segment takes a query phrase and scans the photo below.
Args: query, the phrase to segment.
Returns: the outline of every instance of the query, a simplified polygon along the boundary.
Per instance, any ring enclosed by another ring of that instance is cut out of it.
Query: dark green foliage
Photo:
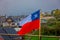
[[[54,18],[52,18],[46,21],[48,22],[44,24],[41,24],[42,31],[42,35],[51,35],[60,36],[60,10],[58,9],[54,10],[51,12],[51,13]]]

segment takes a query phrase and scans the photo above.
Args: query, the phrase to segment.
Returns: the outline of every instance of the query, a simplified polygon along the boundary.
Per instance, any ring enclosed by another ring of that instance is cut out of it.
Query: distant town
[[[0,27],[4,27],[11,26],[15,25],[13,26],[18,26],[18,22],[19,22],[27,16],[28,15],[24,15],[16,16],[8,16],[4,15],[6,16],[0,16]]]

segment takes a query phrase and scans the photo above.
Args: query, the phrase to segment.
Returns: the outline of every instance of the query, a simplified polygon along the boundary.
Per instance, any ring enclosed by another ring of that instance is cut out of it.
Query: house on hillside
[[[12,18],[7,18],[3,24],[3,27],[17,27],[17,22],[16,24]]]

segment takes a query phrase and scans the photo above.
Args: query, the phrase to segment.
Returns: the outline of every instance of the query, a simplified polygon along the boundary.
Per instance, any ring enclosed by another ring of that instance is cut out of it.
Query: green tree
[[[50,18],[52,19],[47,20],[47,26],[51,26],[49,27],[56,25],[56,19],[54,18]]]
[[[48,28],[50,25],[52,28],[54,28],[53,30],[56,30],[54,31],[55,35],[59,36],[60,35],[60,10],[58,9],[52,11],[51,13],[54,18],[54,19],[50,19],[47,22]],[[49,31],[53,33],[52,30]],[[51,28],[50,28],[51,29]]]
[[[45,27],[42,28],[43,33],[42,31],[42,33],[48,35],[55,35],[60,36],[60,10],[58,9],[54,10],[52,10],[51,15],[55,18],[48,19]]]
[[[60,10],[58,9],[54,10],[50,13],[57,19],[60,19]]]

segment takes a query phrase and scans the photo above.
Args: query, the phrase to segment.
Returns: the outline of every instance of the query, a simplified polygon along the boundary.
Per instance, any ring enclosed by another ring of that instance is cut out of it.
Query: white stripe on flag
[[[31,16],[30,14],[29,16],[24,19],[23,20],[19,22],[19,26],[22,26],[26,23],[32,21]]]

